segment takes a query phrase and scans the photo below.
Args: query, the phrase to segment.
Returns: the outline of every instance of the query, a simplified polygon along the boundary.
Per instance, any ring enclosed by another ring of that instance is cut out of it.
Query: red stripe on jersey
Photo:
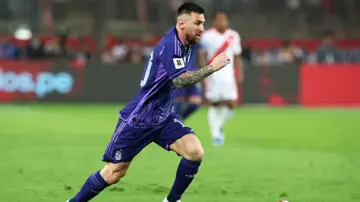
[[[229,36],[221,46],[216,52],[212,58],[207,62],[211,63],[214,59],[215,57],[226,50],[234,39],[234,37],[233,36]]]

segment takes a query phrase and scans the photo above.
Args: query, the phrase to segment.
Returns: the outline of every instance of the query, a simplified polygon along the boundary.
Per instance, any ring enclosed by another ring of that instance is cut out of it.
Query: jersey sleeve
[[[234,39],[234,54],[236,55],[240,55],[242,51],[241,43],[241,39],[238,33],[236,31],[234,35],[235,36]]]
[[[169,80],[171,80],[179,76],[187,70],[186,64],[184,60],[180,55],[179,52],[180,46],[177,46],[177,44],[168,44],[164,46],[164,51],[162,59],[163,64],[167,74],[169,76]]]

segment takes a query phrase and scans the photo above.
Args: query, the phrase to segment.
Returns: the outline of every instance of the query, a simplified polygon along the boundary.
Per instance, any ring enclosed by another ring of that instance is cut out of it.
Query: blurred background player
[[[202,92],[201,85],[202,84],[198,83],[197,84],[190,86],[185,87],[180,89],[177,98],[176,97],[175,112],[184,120],[190,116],[192,114],[197,111],[200,106],[202,102]],[[207,64],[201,63],[198,59],[199,50],[199,46],[197,44],[194,50],[198,53],[194,54],[193,54],[192,58],[190,58],[191,67],[192,71],[194,71],[199,67],[203,67]]]
[[[231,59],[231,63],[224,67],[223,71],[215,73],[205,80],[205,96],[209,104],[208,119],[213,142],[214,145],[220,145],[224,143],[225,138],[223,128],[226,121],[227,120],[232,117],[234,106],[235,108],[238,97],[237,85],[243,80],[243,67],[242,60],[240,55],[242,50],[240,43],[240,37],[238,33],[228,27],[229,23],[229,18],[227,13],[223,11],[215,11],[213,15],[213,27],[205,32],[201,39],[201,46],[205,54],[203,61],[206,57],[207,63],[211,62],[216,56],[222,52],[226,52]],[[236,78],[234,68],[239,68],[239,74],[238,81]]]

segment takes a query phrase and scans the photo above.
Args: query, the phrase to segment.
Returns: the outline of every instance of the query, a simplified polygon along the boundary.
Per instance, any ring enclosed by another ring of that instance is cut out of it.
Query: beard
[[[186,37],[189,44],[196,44],[200,43],[200,42],[199,38],[195,36],[187,35],[187,37]]]

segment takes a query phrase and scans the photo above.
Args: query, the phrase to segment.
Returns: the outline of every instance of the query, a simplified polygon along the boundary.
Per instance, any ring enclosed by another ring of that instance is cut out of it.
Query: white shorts
[[[205,95],[206,99],[210,102],[230,101],[236,101],[238,98],[238,93],[237,89],[236,82],[225,82],[212,79],[207,81],[206,82],[206,88]]]

